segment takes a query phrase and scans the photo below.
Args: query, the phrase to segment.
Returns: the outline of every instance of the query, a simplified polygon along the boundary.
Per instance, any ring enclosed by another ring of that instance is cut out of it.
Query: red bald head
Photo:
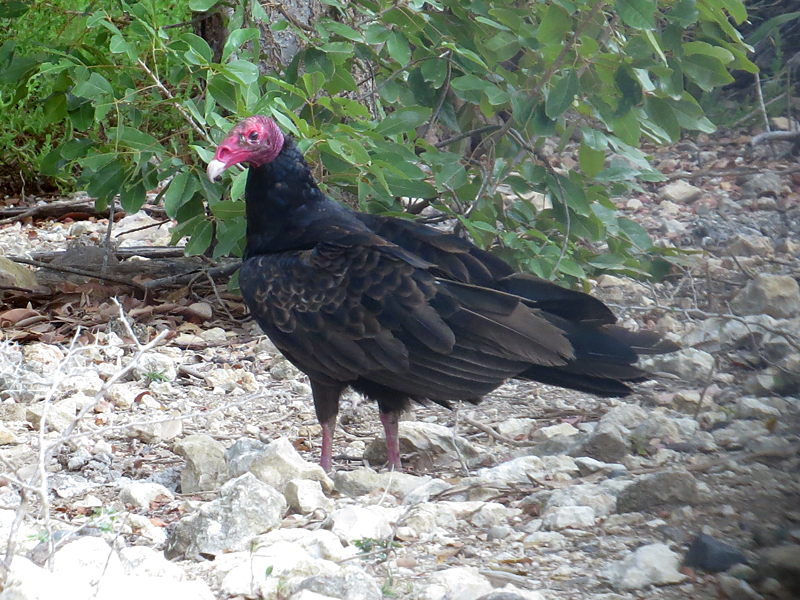
[[[213,160],[209,162],[207,169],[208,177],[213,181],[226,169],[233,165],[241,163],[255,167],[268,163],[275,159],[283,147],[284,141],[284,136],[274,121],[264,116],[258,115],[247,118],[232,128],[228,135],[217,148]]]

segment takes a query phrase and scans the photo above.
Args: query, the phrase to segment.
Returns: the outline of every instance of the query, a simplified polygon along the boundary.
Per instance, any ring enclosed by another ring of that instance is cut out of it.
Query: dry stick
[[[27,259],[20,257],[10,256],[9,259],[15,262],[50,270],[69,273],[98,279],[104,282],[110,282],[135,287],[142,290],[146,289],[143,285],[135,282],[111,276],[107,276],[93,271],[71,267],[56,265],[34,260]]]
[[[105,245],[106,246],[101,269],[102,274],[105,275],[108,269],[108,264],[113,252],[113,248],[111,242],[111,237],[114,221],[115,209],[116,201],[113,196],[109,204],[109,216],[107,230],[106,232]]]
[[[758,71],[755,74],[757,99],[758,97],[760,111],[763,117],[766,131],[769,132],[770,130],[769,122],[763,97],[761,86],[761,82],[760,77]]]
[[[57,216],[64,213],[68,209],[85,206],[88,207],[91,202],[85,199],[80,200],[58,201],[46,204],[34,206],[28,209],[3,209],[0,214],[10,214],[11,216],[0,219],[0,225],[16,222],[28,217],[47,216]],[[102,211],[98,214],[102,214],[106,211]]]
[[[508,445],[516,447],[528,447],[535,446],[536,442],[521,441],[515,440],[502,435],[493,429],[493,428],[472,419],[464,415],[463,420],[469,425],[485,433],[494,439]]]
[[[138,57],[137,61],[140,66],[150,77],[165,98],[172,100],[172,104],[184,118],[191,127],[205,140],[210,144],[214,144],[210,137],[195,121],[187,111],[183,108],[179,102],[175,100],[174,96],[163,84],[150,69],[142,59]]]
[[[143,288],[149,290],[158,288],[169,285],[187,283],[199,276],[196,270],[191,272],[149,281],[141,284]],[[234,263],[211,268],[207,272],[211,277],[222,276],[232,273],[241,265],[241,261],[235,261]]]
[[[460,400],[454,410],[454,425],[451,431],[451,436],[453,445],[460,463],[464,471],[466,477],[470,476],[469,468],[457,442],[457,434],[458,430],[460,409],[462,404]]]

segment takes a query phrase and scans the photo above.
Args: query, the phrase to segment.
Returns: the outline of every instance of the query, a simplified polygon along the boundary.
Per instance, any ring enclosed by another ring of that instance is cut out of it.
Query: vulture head
[[[284,136],[274,121],[266,116],[257,115],[248,118],[239,123],[231,129],[228,135],[217,148],[213,159],[207,165],[207,176],[213,181],[224,171],[233,165],[241,163],[251,167],[257,167],[268,163],[274,160],[283,148]]]

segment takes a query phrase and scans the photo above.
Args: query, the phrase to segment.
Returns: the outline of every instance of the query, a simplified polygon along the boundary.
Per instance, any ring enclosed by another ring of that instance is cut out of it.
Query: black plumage
[[[628,384],[645,378],[634,365],[639,353],[656,353],[674,349],[651,332],[634,333],[615,326],[615,315],[598,299],[513,270],[507,263],[458,237],[410,221],[357,213],[331,200],[319,190],[304,159],[291,138],[284,136],[272,120],[257,115],[237,124],[218,148],[207,170],[212,180],[234,163],[249,165],[246,189],[247,245],[239,279],[242,294],[255,319],[280,351],[310,378],[317,416],[323,428],[322,466],[330,470],[332,437],[341,393],[348,386],[377,401],[386,432],[389,467],[400,468],[397,434],[398,415],[409,400],[430,401],[446,406],[456,399],[475,403],[510,378],[528,379],[605,396],[622,396],[631,392]]]

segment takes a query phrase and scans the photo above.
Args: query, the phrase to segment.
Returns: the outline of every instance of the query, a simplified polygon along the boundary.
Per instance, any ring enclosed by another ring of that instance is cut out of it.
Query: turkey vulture
[[[341,393],[347,386],[377,401],[386,435],[388,467],[399,469],[398,417],[409,401],[431,401],[447,407],[452,400],[476,402],[510,378],[526,379],[606,396],[623,396],[631,392],[627,383],[646,378],[634,365],[640,353],[657,353],[675,349],[651,332],[634,333],[614,325],[615,315],[598,299],[513,270],[507,263],[459,237],[410,221],[355,212],[322,194],[293,138],[283,134],[271,118],[253,115],[235,126],[217,149],[206,171],[212,182],[227,168],[240,163],[249,167],[245,192],[247,225],[246,248],[238,280],[243,298],[260,327],[287,359],[310,378],[317,418],[322,426],[321,466],[328,471],[332,465],[332,441]]]

